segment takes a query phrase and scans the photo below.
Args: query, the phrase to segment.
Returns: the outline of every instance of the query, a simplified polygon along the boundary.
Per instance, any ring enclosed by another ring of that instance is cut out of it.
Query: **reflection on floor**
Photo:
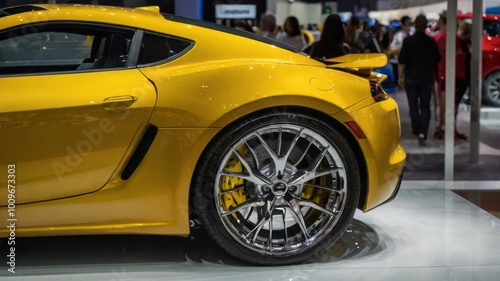
[[[453,191],[474,204],[479,207],[500,219],[500,191],[496,190],[497,191],[481,190],[459,190]]]
[[[251,266],[234,259],[215,246],[202,230],[195,231],[193,237],[129,236],[93,236],[37,238],[17,238],[16,243],[16,274],[8,273],[5,261],[7,250],[6,240],[1,240],[0,273],[1,280],[140,280],[294,280],[403,280],[407,281],[414,280],[486,280],[497,281],[500,274],[500,220],[452,191],[457,189],[462,194],[469,185],[497,194],[500,190],[499,182],[477,182],[403,181],[402,190],[395,200],[368,213],[357,212],[354,221],[341,240],[320,256],[300,265],[276,267]]]

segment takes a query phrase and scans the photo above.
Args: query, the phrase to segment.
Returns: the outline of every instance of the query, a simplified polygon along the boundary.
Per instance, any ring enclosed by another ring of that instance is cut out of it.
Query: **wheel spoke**
[[[494,87],[497,88],[500,86],[500,79],[497,79],[493,80]]]
[[[268,180],[268,179],[257,171],[258,176],[252,173],[245,173],[231,172],[223,171],[220,173],[223,177],[224,176],[234,177],[244,179],[259,185],[270,184],[273,182],[269,181]]]
[[[498,86],[491,92],[491,95],[492,99],[497,100],[500,95],[500,90]]]
[[[287,228],[286,221],[286,208],[282,208],[282,217],[284,228],[285,241],[284,242],[285,247],[289,247],[289,241]]]
[[[258,134],[254,134],[254,135],[260,142],[265,149],[268,154],[273,160],[278,158],[276,154],[262,137]]]
[[[307,227],[303,218],[302,213],[301,213],[299,204],[296,203],[292,205],[293,204],[286,201],[285,201],[288,208],[291,212],[291,214],[294,219],[299,226],[305,237],[307,241],[308,240],[310,239],[309,233],[307,231]],[[294,202],[293,199],[292,202]]]
[[[317,174],[316,170],[326,153],[328,148],[326,147],[325,147],[321,149],[321,152],[316,158],[310,165],[307,169],[299,171],[292,176],[289,182],[291,185],[299,183],[299,182],[304,183],[315,178],[331,173],[335,171],[337,171],[341,168],[334,168],[326,171],[318,172]]]
[[[324,190],[331,191],[338,193],[342,192],[338,190],[337,190],[330,186],[326,186],[315,184],[307,183],[305,183],[300,186],[309,186],[322,189]]]
[[[281,126],[279,129],[278,143],[277,146],[277,156],[279,157],[281,155],[282,141],[283,128]]]
[[[259,219],[257,220],[260,220],[258,224],[249,232],[244,236],[248,240],[251,235],[251,239],[252,243],[255,243],[257,238],[258,238],[258,234],[264,225],[270,221],[272,217],[272,207],[275,201],[276,200],[271,201],[273,202],[267,201],[267,207],[262,214],[262,212],[260,212]]]
[[[279,163],[283,165],[283,167],[280,167],[283,171],[285,167],[292,152],[301,136],[303,131],[303,129],[298,132],[297,133],[295,137],[292,141],[290,145],[288,150],[282,159],[282,162],[284,163]]]
[[[255,207],[263,206],[264,202],[257,198],[251,198],[242,204],[235,207],[229,210],[222,213],[222,216],[225,217],[239,211],[250,208]]]
[[[494,83],[493,81],[491,85],[490,83],[489,90],[492,92],[494,92],[498,90],[500,85],[499,84],[498,82],[494,81]]]
[[[245,188],[245,186],[243,185],[239,185],[239,186],[229,189],[220,191],[219,193],[220,195],[224,195],[229,194],[233,192],[238,191]]]
[[[309,180],[312,179],[319,177],[321,177],[327,175],[331,175],[331,174],[339,171],[343,169],[340,167],[336,167],[327,170],[321,171],[320,172],[314,171],[315,175],[314,177],[309,179]]]
[[[256,227],[249,232],[246,236],[247,240],[251,235],[251,239],[250,239],[253,245],[255,243],[258,237],[258,234],[262,228],[269,220],[269,218],[263,218]]]
[[[282,143],[282,127],[279,130],[278,145],[277,143],[278,149],[278,153],[276,154],[267,143],[260,135],[256,134],[255,135],[267,152],[270,157],[273,161],[275,165],[277,175],[278,174],[283,174],[286,166],[288,162],[288,159],[296,144],[302,134],[303,129],[297,132],[288,149],[285,154],[281,157]]]
[[[253,213],[256,208],[255,207],[251,207],[246,217],[242,217],[244,216],[239,212],[237,212],[235,213],[238,218],[239,222],[239,224],[237,228],[239,233],[242,233],[245,226],[245,223],[248,222],[249,219]]]
[[[258,160],[257,154],[253,148],[246,142],[245,144],[247,148],[250,152],[254,160],[255,164],[255,168],[256,170],[260,170],[260,164]]]
[[[309,200],[303,199],[301,199],[298,204],[301,206],[305,206],[313,208],[326,214],[330,216],[335,216],[339,214],[338,210],[331,211],[326,209],[314,202]]]
[[[306,147],[308,148],[305,148],[303,153],[301,157],[293,164],[293,166],[297,166],[307,155],[310,147],[312,146],[312,142],[309,142],[308,146]]]
[[[269,221],[269,233],[268,240],[269,250],[272,251],[273,251],[272,245],[273,231],[273,214],[271,211]]]
[[[490,80],[490,82],[487,87],[487,94],[490,100],[494,102],[498,100],[500,97],[500,77],[496,77]]]
[[[243,166],[245,167],[248,172],[248,174],[239,173],[222,171],[221,173],[222,175],[238,177],[252,182],[259,185],[266,185],[264,184],[271,185],[272,181],[261,173],[261,172],[255,169],[252,169],[249,164],[244,158],[237,150],[233,148],[232,151],[239,159]]]

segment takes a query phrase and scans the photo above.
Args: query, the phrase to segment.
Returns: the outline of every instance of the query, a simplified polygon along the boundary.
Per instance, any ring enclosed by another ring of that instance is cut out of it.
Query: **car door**
[[[500,67],[500,21],[496,20],[483,20],[483,40],[482,44],[483,48],[483,62],[482,60],[483,68],[483,76],[486,76],[494,72],[499,71]]]
[[[0,33],[0,174],[0,198],[8,198],[7,171],[14,172],[15,183],[16,189],[16,204],[50,200],[93,192],[103,187],[124,158],[136,135],[148,121],[156,101],[156,91],[153,84],[131,63],[134,59],[130,56],[135,31],[111,26],[60,22],[54,24],[46,23],[9,29]],[[3,199],[1,205],[6,203]]]

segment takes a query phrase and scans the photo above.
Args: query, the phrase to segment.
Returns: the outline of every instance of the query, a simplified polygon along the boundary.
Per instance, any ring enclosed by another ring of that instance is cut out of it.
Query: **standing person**
[[[325,59],[342,56],[350,52],[347,45],[345,42],[345,37],[344,26],[342,20],[340,16],[336,14],[331,14],[326,18],[324,23],[322,32],[319,40],[312,44],[310,53],[310,57],[317,59]]]
[[[345,40],[346,42],[349,46],[352,53],[364,53],[365,51],[365,44],[362,39],[360,35],[361,35],[362,27],[362,22],[358,17],[354,16],[353,15],[347,24],[347,25],[345,29]]]
[[[293,16],[289,16],[285,21],[283,27],[284,31],[278,34],[277,40],[287,44],[293,46],[298,49],[302,49],[306,44],[305,38],[302,35],[298,19]]]
[[[276,39],[277,31],[276,19],[274,15],[269,13],[264,13],[261,17],[259,22],[259,26],[261,30],[263,36],[266,37],[273,39]]]
[[[458,31],[458,36],[462,39],[461,50],[462,54],[465,56],[465,60],[466,78],[467,87],[470,87],[471,75],[471,66],[472,44],[472,25],[466,21],[463,21],[459,23]]]
[[[398,56],[399,56],[403,41],[410,33],[412,24],[411,18],[408,16],[403,16],[400,21],[401,26],[399,30],[395,32],[392,40],[389,46],[387,53],[391,60],[389,60],[393,67],[394,73],[398,73]],[[395,82],[398,86],[398,77],[396,74],[396,80]]]
[[[438,124],[433,135],[435,139],[443,140],[445,135],[444,127],[445,125],[445,117],[446,107],[445,103],[446,99],[446,46],[447,24],[447,12],[443,11],[439,16],[438,25],[440,31],[434,36],[434,38],[438,46],[442,60],[439,62],[437,71],[438,89],[439,113]],[[455,90],[455,120],[458,112],[458,106],[468,87],[467,60],[467,53],[469,52],[467,48],[463,48],[464,44],[463,39],[457,34],[455,42],[456,53]],[[457,132],[456,121],[454,126],[455,134],[455,139],[462,140],[467,140],[467,135]]]
[[[251,32],[249,33],[254,33],[253,29],[252,28],[245,19],[239,19],[234,22],[234,28],[237,29],[244,31]]]
[[[441,56],[437,44],[432,38],[425,34],[425,30],[427,25],[427,18],[423,15],[419,15],[415,20],[415,34],[405,38],[402,45],[398,60],[399,83],[401,87],[405,87],[408,100],[413,135],[417,137],[420,146],[426,146],[426,142],[431,115],[430,105],[432,90],[432,86],[434,82],[434,70],[437,62],[441,60]]]
[[[378,40],[376,38],[377,34],[375,26],[371,27],[368,22],[364,21],[362,21],[362,27],[363,27],[360,35],[365,45],[365,52],[372,53],[381,53],[382,49],[379,44]]]
[[[376,37],[379,45],[382,51],[385,52],[388,50],[390,42],[391,33],[391,29],[384,25],[379,24],[378,28],[377,29]]]

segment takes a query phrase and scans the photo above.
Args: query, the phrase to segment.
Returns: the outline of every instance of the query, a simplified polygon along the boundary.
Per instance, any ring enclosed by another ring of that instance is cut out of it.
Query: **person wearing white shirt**
[[[401,48],[404,40],[410,33],[413,22],[409,16],[403,16],[400,21],[401,25],[401,29],[397,31],[394,35],[393,39],[390,44],[387,53],[390,59],[389,60],[393,67],[394,73],[397,74],[398,72],[398,59]],[[397,75],[395,75],[396,82],[394,81],[397,86],[399,84]]]
[[[275,39],[277,35],[276,31],[277,27],[276,23],[276,19],[274,15],[269,13],[265,13],[261,16],[260,21],[260,28],[263,36],[268,38]]]
[[[301,31],[298,19],[293,16],[289,16],[285,21],[283,27],[284,31],[280,32],[277,37],[277,40],[292,46],[300,50],[306,45],[306,41]]]

